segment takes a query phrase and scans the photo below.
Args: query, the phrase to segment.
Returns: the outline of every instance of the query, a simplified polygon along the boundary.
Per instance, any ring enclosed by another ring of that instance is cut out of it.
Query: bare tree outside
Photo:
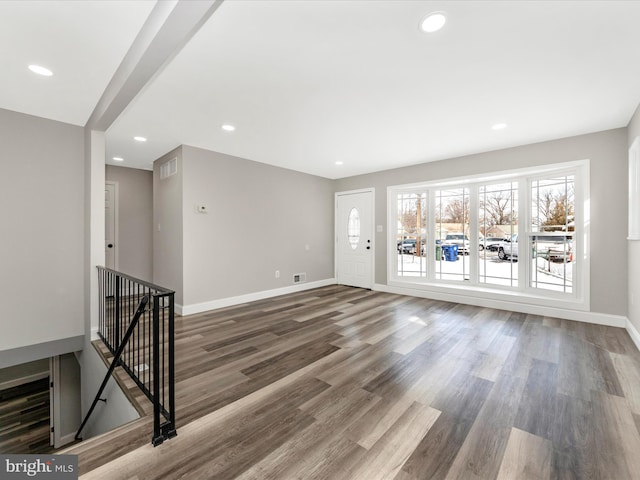
[[[574,202],[568,199],[566,195],[558,195],[553,200],[551,209],[542,225],[552,227],[568,226],[568,224],[574,219]]]
[[[517,212],[513,212],[513,203],[512,196],[510,191],[489,192],[481,202],[481,210],[483,210],[485,216],[484,221],[488,226],[501,225],[508,225],[514,222],[517,217]]]
[[[518,224],[518,184],[513,182],[499,184],[490,184],[481,186],[479,190],[479,233],[487,237],[501,237],[517,231],[514,227]],[[501,227],[498,229],[493,227]]]
[[[401,216],[401,220],[402,230],[406,233],[415,233],[416,229],[417,219],[417,212],[414,210],[410,210],[402,212]]]
[[[410,238],[416,239],[416,255],[422,254],[419,247],[423,238],[423,232],[427,225],[426,212],[427,214],[426,201],[426,193],[416,194],[412,193],[403,195],[398,197],[398,218],[400,230],[398,237],[398,242]]]
[[[549,231],[560,230],[567,230],[574,218],[575,212],[575,184],[573,176],[568,176],[545,181],[536,181],[532,183],[533,217],[533,224],[543,230]]]
[[[458,223],[463,224],[468,222],[469,216],[469,200],[467,196],[464,200],[460,198],[456,198],[449,200],[444,209],[445,217],[443,220],[450,223]]]

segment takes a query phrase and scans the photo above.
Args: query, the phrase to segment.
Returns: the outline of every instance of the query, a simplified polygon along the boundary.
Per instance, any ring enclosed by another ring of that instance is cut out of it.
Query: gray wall
[[[107,402],[97,402],[95,409],[82,432],[82,438],[87,439],[109,431],[131,421],[139,418],[138,413],[117,383],[112,375],[107,384],[101,398],[106,398]],[[103,361],[92,345],[87,342],[85,349],[77,355],[78,361],[81,366],[82,379],[83,415],[87,412],[108,370]],[[73,421],[73,418],[64,421]]]
[[[0,363],[11,363],[10,359],[1,358],[3,351],[41,343],[43,348],[31,350],[30,358],[21,358],[18,363],[50,356],[54,353],[47,350],[46,343],[84,335],[84,184],[84,147],[83,128],[0,109],[0,145],[3,158],[0,179],[0,217],[3,223],[0,238],[0,302],[3,308],[0,341]]]
[[[627,316],[627,178],[627,128],[613,130],[446,160],[338,180],[335,184],[336,192],[375,186],[375,224],[383,226],[384,231],[376,234],[376,283],[387,284],[386,240],[387,221],[386,190],[388,186],[491,172],[585,159],[590,159],[591,233],[591,311],[600,313]]]
[[[154,162],[153,183],[153,283],[176,291],[175,302],[183,305],[183,229],[182,206],[183,184],[182,147],[179,147]],[[165,179],[160,180],[160,165],[176,156],[178,160],[178,170],[176,174]]]
[[[293,273],[307,272],[307,282],[330,279],[334,277],[333,236],[333,182],[326,179],[193,147],[183,146],[184,284],[184,305],[191,305],[219,299],[291,286]],[[195,212],[198,204],[206,205],[209,213],[203,214]],[[275,278],[275,270],[281,271],[280,279]]]
[[[640,241],[628,241],[628,317],[630,321],[639,332],[640,329]],[[627,147],[630,147],[636,137],[640,135],[640,107],[639,105],[628,127],[628,136]]]
[[[106,170],[106,180],[118,182],[118,245],[118,270],[146,281],[153,281],[153,173],[150,171],[107,165]]]

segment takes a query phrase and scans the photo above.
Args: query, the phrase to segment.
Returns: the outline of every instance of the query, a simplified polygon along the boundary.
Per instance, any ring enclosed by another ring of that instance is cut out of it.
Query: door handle
[[[367,250],[371,250],[369,249],[372,247],[368,246],[366,248]]]
[[[113,248],[113,243],[112,245],[111,243],[106,246],[109,248]]]

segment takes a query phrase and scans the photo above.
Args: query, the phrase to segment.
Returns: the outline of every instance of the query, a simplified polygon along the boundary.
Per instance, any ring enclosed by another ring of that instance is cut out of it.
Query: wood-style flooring
[[[53,451],[50,445],[50,404],[49,377],[6,389],[0,391],[0,454],[39,454],[49,453]]]
[[[183,318],[176,320],[177,418],[179,436],[155,448],[150,445],[151,428],[147,416],[110,436],[78,444],[68,453],[78,453],[82,479],[308,479],[353,480],[392,479],[640,479],[640,354],[623,329],[337,286],[332,286]]]

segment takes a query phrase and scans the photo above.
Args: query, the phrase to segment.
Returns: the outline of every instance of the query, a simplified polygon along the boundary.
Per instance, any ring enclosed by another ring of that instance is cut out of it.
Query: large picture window
[[[440,293],[448,288],[463,289],[473,296],[508,296],[512,300],[546,304],[550,301],[562,307],[576,305],[583,309],[588,303],[588,221],[583,205],[588,202],[588,161],[582,161],[482,176],[450,179],[418,185],[389,187],[389,227],[391,243],[389,250],[389,283],[410,284],[411,288],[437,289]]]

